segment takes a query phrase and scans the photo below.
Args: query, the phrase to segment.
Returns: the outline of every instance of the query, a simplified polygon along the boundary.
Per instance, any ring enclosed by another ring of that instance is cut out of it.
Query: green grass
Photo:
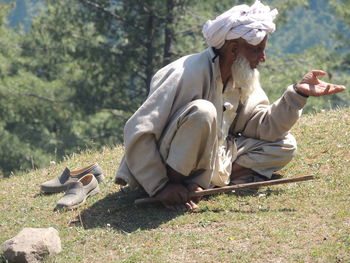
[[[142,194],[128,191],[123,192],[112,182],[123,151],[122,147],[106,148],[99,152],[87,152],[67,157],[63,163],[6,178],[0,179],[0,243],[14,236],[24,227],[54,227],[59,231],[63,250],[60,254],[46,261],[67,263],[82,262],[240,262],[350,262],[350,178],[349,174],[350,168],[350,109],[341,109],[314,115],[304,115],[293,130],[299,144],[299,152],[295,159],[280,172],[287,177],[294,177],[304,175],[313,175],[318,179],[311,181],[270,187],[255,191],[216,195],[203,200],[198,211],[191,213],[181,213],[166,211],[159,205],[150,205],[142,207],[134,207],[133,200]],[[73,169],[85,166],[97,161],[104,170],[107,180],[101,184],[101,193],[91,198],[79,209],[65,212],[53,212],[56,202],[64,194],[43,195],[38,192],[41,183],[58,175],[67,166]]]

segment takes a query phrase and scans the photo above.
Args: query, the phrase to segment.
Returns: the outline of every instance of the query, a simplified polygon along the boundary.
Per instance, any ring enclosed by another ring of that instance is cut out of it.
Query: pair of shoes
[[[96,178],[98,182],[100,182],[104,180],[104,176],[102,170],[102,168],[96,163],[94,164],[93,164],[78,170],[71,171],[67,168],[66,167],[62,174],[58,177],[45,182],[41,185],[41,192],[48,193],[55,193],[64,192],[67,188],[70,183],[75,182],[76,182],[84,176],[84,175],[89,174],[93,174]]]
[[[58,201],[54,211],[66,209],[74,209],[81,205],[85,202],[87,198],[96,194],[100,191],[98,182],[93,174],[87,174],[80,178],[77,182],[73,182],[69,184],[64,196]]]
[[[41,186],[41,191],[47,193],[56,193],[65,191],[65,195],[58,201],[56,206],[54,210],[73,209],[83,204],[87,198],[96,194],[100,191],[99,186],[99,182],[104,181],[104,176],[101,167],[96,163],[78,170],[70,171],[67,167],[59,177],[50,180],[45,182]]]

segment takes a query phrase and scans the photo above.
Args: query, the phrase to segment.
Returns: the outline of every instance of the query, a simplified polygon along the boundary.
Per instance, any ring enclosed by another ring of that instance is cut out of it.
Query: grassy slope
[[[304,115],[293,131],[299,143],[299,154],[281,173],[288,177],[292,177],[309,174],[316,175],[317,180],[295,184],[291,184],[261,189],[257,192],[251,192],[217,195],[201,202],[199,211],[185,214],[165,211],[158,205],[137,208],[131,203],[139,194],[134,192],[124,193],[112,183],[114,174],[122,154],[122,147],[106,148],[100,152],[86,152],[80,155],[72,155],[63,163],[22,175],[0,180],[0,243],[13,236],[25,227],[54,227],[59,230],[64,252],[46,262],[239,262],[350,262],[350,194],[349,190],[350,178],[348,173],[350,169],[349,137],[350,133],[350,108],[313,115]],[[51,211],[62,194],[48,195],[39,195],[39,187],[41,182],[56,176],[67,166],[73,168],[81,167],[96,161],[104,168],[107,179],[101,186],[102,192],[90,199],[78,210],[58,213]]]

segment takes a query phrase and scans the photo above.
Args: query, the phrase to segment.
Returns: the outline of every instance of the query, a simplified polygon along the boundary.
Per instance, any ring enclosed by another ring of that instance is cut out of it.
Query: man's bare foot
[[[236,163],[234,163],[232,167],[232,171],[230,177],[230,185],[242,184],[256,182],[265,181],[268,179],[267,178],[259,174],[253,170],[241,166]]]
[[[191,184],[184,184],[186,178],[188,178],[167,165],[167,174],[169,178],[169,181],[165,187],[161,190],[159,192],[156,196],[163,204],[166,208],[175,211],[191,211],[198,208],[197,203],[202,199],[199,197],[189,199],[189,193],[192,192],[204,190],[198,185],[193,183]]]
[[[192,211],[198,208],[197,204],[196,204],[191,200],[184,204],[180,204],[170,205],[164,204],[165,207],[170,210],[175,211],[181,212]]]
[[[189,192],[196,192],[201,191],[204,189],[199,186],[199,185],[192,183],[193,184],[189,184],[186,186]],[[191,211],[192,210],[199,208],[197,204],[201,201],[202,197],[194,197],[192,198],[191,199],[192,203],[193,203]]]
[[[178,201],[174,203],[168,202],[171,200],[163,200],[163,205],[168,209],[174,211],[182,211],[180,212],[192,211],[198,208],[198,205],[197,205],[201,199],[201,197],[195,197],[185,202],[177,200]],[[199,185],[195,184],[189,184],[184,187],[188,189],[188,193],[197,191],[201,191],[203,190]],[[158,197],[162,196],[162,194],[159,196]]]

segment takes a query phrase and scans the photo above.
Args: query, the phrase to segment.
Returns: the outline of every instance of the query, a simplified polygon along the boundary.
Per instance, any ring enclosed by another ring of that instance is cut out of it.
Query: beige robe
[[[124,131],[124,137],[125,153],[116,176],[116,181],[123,181],[132,187],[142,186],[145,191],[151,196],[157,193],[168,181],[166,170],[166,164],[160,153],[158,144],[163,132],[176,112],[194,100],[203,99],[212,102],[217,111],[217,119],[220,124],[223,116],[222,93],[218,91],[217,81],[220,77],[219,62],[219,56],[213,61],[214,53],[210,47],[203,52],[183,57],[159,70],[153,77],[148,98],[126,123]],[[308,99],[296,93],[290,85],[281,98],[271,105],[263,89],[255,90],[237,113],[234,127],[229,130],[232,135],[239,133],[246,137],[272,142],[283,139],[300,116],[301,110]],[[213,170],[217,156],[212,156],[213,160],[199,169]],[[221,139],[219,130],[217,140]]]

